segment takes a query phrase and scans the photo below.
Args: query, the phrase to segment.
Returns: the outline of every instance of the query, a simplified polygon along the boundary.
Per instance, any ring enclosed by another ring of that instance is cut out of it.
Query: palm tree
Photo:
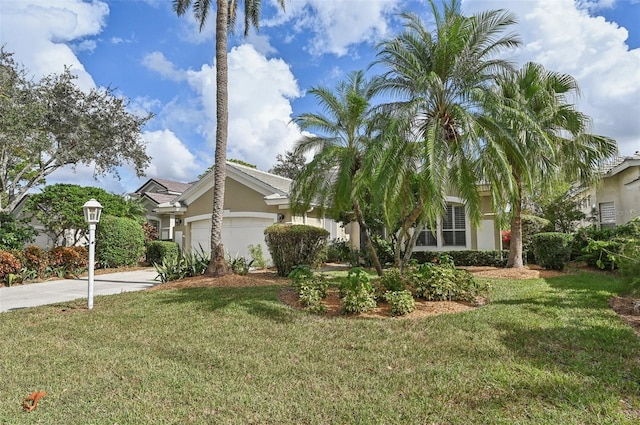
[[[521,217],[523,197],[535,190],[541,193],[548,192],[558,180],[588,184],[598,177],[597,168],[603,161],[617,153],[616,141],[606,137],[589,134],[590,118],[577,110],[573,104],[569,103],[570,97],[579,94],[578,82],[570,75],[548,71],[541,65],[527,62],[519,71],[506,73],[499,78],[494,92],[495,98],[489,103],[494,106],[493,114],[507,132],[495,140],[500,143],[508,161],[508,167],[501,169],[490,169],[487,174],[492,185],[498,206],[510,205],[511,241],[507,267],[523,268],[522,227]],[[488,157],[483,163],[491,164],[492,159]]]
[[[222,241],[222,231],[226,170],[226,153],[228,126],[228,72],[227,49],[227,35],[230,29],[233,30],[237,14],[238,0],[216,0],[216,40],[215,44],[216,54],[216,136],[213,207],[211,233],[211,260],[206,272],[209,276],[222,276],[230,271],[226,263]],[[173,0],[173,8],[178,16],[183,16],[192,5],[195,19],[199,22],[200,32],[204,27],[213,2],[209,0]],[[259,29],[259,23],[261,0],[244,0],[245,29],[243,34],[247,35],[251,27]],[[284,0],[278,0],[279,5],[284,9]]]
[[[409,237],[411,227],[418,233],[426,222],[433,222],[446,209],[446,195],[453,192],[465,200],[467,211],[475,223],[480,219],[480,198],[477,188],[480,177],[477,160],[488,145],[496,150],[498,163],[503,162],[501,153],[492,143],[492,135],[498,130],[492,117],[486,115],[483,102],[493,80],[506,69],[510,69],[510,63],[497,57],[501,51],[518,46],[520,42],[515,34],[505,32],[515,21],[513,15],[503,10],[492,10],[466,17],[461,14],[459,0],[450,0],[440,12],[434,0],[430,0],[434,23],[433,30],[429,30],[417,15],[410,13],[401,14],[405,21],[405,30],[395,37],[379,44],[377,63],[386,67],[382,89],[400,99],[382,107],[388,116],[392,115],[405,125],[400,137],[391,137],[386,141],[392,144],[386,149],[378,149],[383,165],[377,167],[378,185],[382,186],[385,193],[385,206],[390,217],[399,217],[402,223],[400,236]],[[410,185],[416,196],[408,209],[405,202]],[[415,238],[404,247],[411,250],[415,244]]]
[[[369,230],[364,218],[361,202],[367,193],[363,185],[356,185],[356,180],[363,177],[361,171],[365,154],[371,141],[372,101],[376,94],[376,79],[367,80],[363,71],[356,71],[351,74],[333,90],[323,87],[313,88],[309,91],[317,100],[323,111],[319,113],[306,113],[292,118],[303,130],[314,132],[318,135],[303,136],[298,142],[293,151],[294,155],[314,154],[313,159],[302,169],[294,183],[291,196],[295,211],[305,212],[312,206],[321,210],[329,210],[334,216],[348,211],[353,213],[359,225],[362,237],[378,274],[382,276],[382,269],[369,235]]]

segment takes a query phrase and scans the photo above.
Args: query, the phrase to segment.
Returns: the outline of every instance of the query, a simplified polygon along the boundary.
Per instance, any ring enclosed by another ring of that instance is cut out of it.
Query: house
[[[226,173],[222,241],[225,248],[232,257],[239,256],[250,258],[249,245],[262,245],[265,259],[269,260],[270,256],[265,243],[264,229],[275,223],[307,224],[324,228],[330,232],[330,239],[348,237],[345,230],[335,221],[318,214],[312,210],[302,215],[291,214],[289,195],[292,183],[290,179],[232,162],[227,162]],[[200,180],[188,187],[182,194],[167,202],[158,205],[154,211],[159,219],[164,220],[167,216],[174,221],[173,239],[185,249],[210,251],[211,219],[213,204],[214,173],[212,169]]]
[[[176,224],[176,214],[172,214],[170,210],[160,208],[163,206],[169,206],[174,199],[188,189],[192,184],[157,178],[152,178],[146,182],[130,196],[140,199],[143,205],[147,210],[146,220],[157,229],[159,239],[166,240],[173,240],[174,236],[173,232]]]
[[[580,208],[585,215],[594,218],[599,225],[603,228],[624,224],[639,216],[640,216],[640,150],[631,156],[619,157],[602,167],[601,172],[601,181],[596,185],[585,189],[578,195],[581,200]]]

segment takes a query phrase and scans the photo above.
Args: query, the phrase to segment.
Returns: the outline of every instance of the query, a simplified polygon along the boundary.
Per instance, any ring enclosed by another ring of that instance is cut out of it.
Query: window
[[[599,204],[600,222],[602,228],[610,227],[614,227],[616,223],[616,216],[614,202],[605,202]]]
[[[426,246],[437,247],[437,239],[433,231],[427,228],[420,233],[416,242],[416,246]]]
[[[456,205],[448,205],[445,214],[440,221],[436,229],[425,228],[420,234],[416,242],[416,246],[425,247],[431,247],[454,246],[467,247],[466,224],[466,219],[464,206]]]
[[[442,222],[443,245],[450,246],[466,246],[466,223],[464,207],[462,206],[447,205],[447,210]]]

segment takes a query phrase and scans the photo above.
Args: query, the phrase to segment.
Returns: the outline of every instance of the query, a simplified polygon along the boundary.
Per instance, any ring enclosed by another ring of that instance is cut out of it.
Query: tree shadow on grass
[[[278,285],[272,286],[244,287],[209,287],[187,288],[164,291],[160,291],[158,295],[163,303],[174,304],[190,304],[197,308],[213,312],[218,311],[236,312],[240,311],[269,320],[281,323],[292,322],[295,318],[295,311],[278,301],[278,293],[283,287]]]

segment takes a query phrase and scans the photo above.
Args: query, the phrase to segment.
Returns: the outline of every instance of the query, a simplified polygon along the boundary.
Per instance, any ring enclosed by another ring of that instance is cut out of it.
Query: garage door
[[[264,229],[274,223],[274,218],[254,217],[225,217],[223,221],[222,239],[225,249],[233,258],[237,255],[250,259],[251,258],[248,248],[249,245],[262,245],[264,257],[268,262],[270,259],[269,253],[264,240]],[[210,220],[200,220],[192,222],[191,229],[191,248],[198,251],[200,246],[208,252],[210,252]]]

